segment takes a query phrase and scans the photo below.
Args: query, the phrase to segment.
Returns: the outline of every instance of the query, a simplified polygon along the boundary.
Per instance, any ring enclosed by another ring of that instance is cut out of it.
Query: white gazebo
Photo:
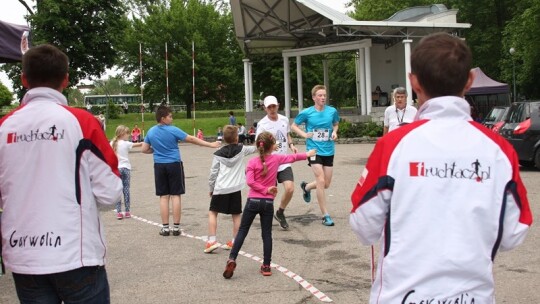
[[[245,86],[245,102],[246,112],[253,112],[253,100],[252,77],[250,57],[273,53],[281,53],[284,60],[284,76],[285,116],[290,117],[291,86],[290,81],[290,58],[296,58],[298,87],[297,93],[299,110],[303,109],[302,82],[302,56],[347,51],[355,52],[356,72],[357,105],[362,115],[371,114],[373,82],[381,83],[388,90],[398,85],[406,87],[409,98],[408,102],[412,103],[412,90],[407,76],[410,71],[410,55],[412,46],[422,37],[435,32],[446,32],[458,36],[461,30],[470,28],[470,24],[456,22],[457,10],[448,9],[442,4],[410,8],[398,12],[386,20],[380,21],[358,21],[315,0],[230,0],[237,39],[245,55],[244,64]],[[324,83],[331,95],[331,85],[328,75],[327,63],[323,61]]]

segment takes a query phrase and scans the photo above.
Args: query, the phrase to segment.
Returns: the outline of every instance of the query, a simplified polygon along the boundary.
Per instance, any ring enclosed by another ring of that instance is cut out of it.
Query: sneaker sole
[[[227,263],[226,268],[223,274],[223,276],[225,279],[229,279],[233,276],[235,268],[236,268],[236,262],[234,261],[232,261]]]
[[[306,181],[301,183],[301,188],[303,192],[303,198],[306,203],[310,203],[311,199],[310,193],[309,192],[305,190],[305,188],[307,185]]]
[[[290,227],[289,226],[285,221],[285,225],[283,225],[281,220],[274,214],[274,217],[278,222],[281,228],[286,230]]]
[[[271,270],[270,272],[265,272],[261,270],[260,269],[260,273],[264,276],[271,276],[272,274]]]
[[[217,243],[211,246],[212,247],[206,248],[204,249],[204,253],[211,253],[218,248],[219,248],[219,244]]]

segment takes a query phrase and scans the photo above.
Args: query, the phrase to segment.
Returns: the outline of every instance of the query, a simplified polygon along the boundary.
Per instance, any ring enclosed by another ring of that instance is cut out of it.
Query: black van
[[[520,164],[525,167],[536,167],[540,169],[540,101],[526,101],[522,102],[517,102],[512,104],[506,117],[506,123],[500,128],[500,134],[510,142],[517,152]]]

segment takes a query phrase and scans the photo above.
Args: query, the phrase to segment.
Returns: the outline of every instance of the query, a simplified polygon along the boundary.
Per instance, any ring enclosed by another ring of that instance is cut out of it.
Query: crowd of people
[[[17,294],[21,302],[34,302],[37,296],[47,302],[110,303],[109,287],[105,265],[105,246],[99,207],[115,207],[118,220],[130,217],[130,165],[128,152],[135,147],[153,156],[155,193],[158,197],[161,220],[159,236],[181,236],[181,199],[186,190],[180,141],[215,149],[209,175],[208,239],[202,251],[209,253],[217,249],[217,218],[219,213],[232,215],[233,230],[224,248],[230,250],[223,273],[224,278],[231,279],[237,266],[237,258],[256,215],[260,216],[263,257],[260,273],[264,276],[272,275],[272,222],[274,217],[282,229],[289,229],[285,211],[294,194],[294,176],[290,163],[307,160],[315,179],[299,183],[304,202],[309,203],[314,189],[324,227],[336,225],[330,214],[325,192],[331,185],[340,118],[336,109],[326,104],[326,87],[315,85],[311,92],[314,105],[299,112],[292,124],[278,112],[279,102],[275,96],[265,96],[263,103],[266,115],[250,132],[229,112],[229,123],[218,131],[219,141],[209,142],[202,136],[192,136],[174,126],[172,110],[163,104],[155,110],[156,123],[142,140],[139,127],[118,126],[114,139],[109,142],[96,119],[86,111],[68,107],[66,99],[61,93],[68,83],[68,57],[54,46],[41,45],[32,48],[23,56],[21,81],[28,91],[18,109],[0,120],[0,150],[0,168],[6,179],[0,179],[0,206],[3,210],[0,232],[5,265],[13,274]],[[362,244],[371,246],[380,241],[380,256],[371,290],[371,303],[412,303],[446,301],[466,297],[476,303],[494,303],[493,260],[498,250],[509,250],[522,243],[532,222],[526,190],[520,177],[518,160],[511,145],[495,133],[482,131],[484,127],[471,119],[470,109],[463,96],[473,82],[471,53],[464,41],[450,35],[438,33],[423,38],[412,53],[409,80],[418,98],[419,110],[406,104],[407,91],[397,87],[392,94],[394,104],[385,111],[384,136],[378,140],[351,195],[352,208],[348,222]],[[21,241],[30,236],[39,236],[44,231],[54,232],[51,244],[32,251],[24,245],[13,245],[13,236]],[[306,152],[299,152],[292,140],[291,131],[306,140]],[[26,134],[29,129],[40,133],[39,140],[20,140],[12,134]],[[45,197],[38,191],[22,191],[18,186],[29,182],[36,189],[48,189]],[[277,211],[274,206],[279,184],[284,188]],[[241,191],[246,184],[249,188],[243,211]],[[57,221],[59,215],[71,220]],[[244,158],[255,154],[245,165]],[[124,213],[120,202],[124,195]],[[81,283],[71,286],[72,279]],[[172,226],[169,213],[172,205]]]

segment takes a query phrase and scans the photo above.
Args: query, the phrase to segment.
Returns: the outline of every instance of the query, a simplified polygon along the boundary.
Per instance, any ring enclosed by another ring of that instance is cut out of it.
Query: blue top
[[[306,150],[317,149],[317,155],[324,156],[332,156],[335,152],[335,144],[332,139],[333,125],[339,122],[339,114],[335,108],[325,105],[323,110],[319,111],[313,106],[303,110],[295,118],[294,123],[298,125],[305,123],[305,132],[313,132],[313,138],[306,138]]]
[[[154,163],[172,163],[181,161],[181,156],[177,141],[184,141],[187,137],[189,135],[182,130],[175,126],[158,124],[150,128],[146,135],[144,142],[152,146],[153,152]]]
[[[229,124],[235,126],[236,124],[236,117],[232,115],[230,115],[229,118]]]

